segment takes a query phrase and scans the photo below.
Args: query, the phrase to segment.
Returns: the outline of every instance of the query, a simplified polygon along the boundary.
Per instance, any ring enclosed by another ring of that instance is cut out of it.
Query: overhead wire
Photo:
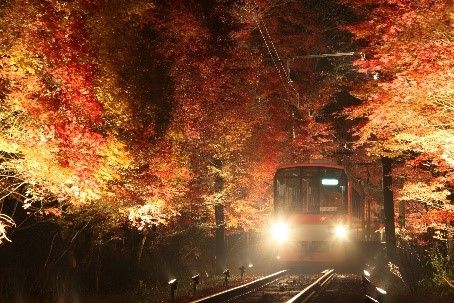
[[[265,31],[266,35],[270,41],[270,45],[271,45],[275,54],[276,54],[277,60],[280,64],[284,73],[288,80],[289,78],[289,74],[287,70],[285,68],[279,55],[279,53],[276,48],[271,36],[266,25],[266,24],[261,16],[259,14],[259,19],[263,24]]]
[[[297,110],[299,110],[299,94],[295,87],[291,84],[290,72],[285,68],[278,51],[274,43],[265,21],[261,17],[257,9],[257,18],[253,11],[253,14],[262,38],[266,46],[268,52],[272,60],[273,64],[277,71],[279,77],[283,85],[285,90],[289,97],[289,103],[296,107]],[[295,140],[296,136],[296,130],[295,125],[292,125],[292,139]],[[291,113],[292,119],[295,119],[295,110],[292,108]],[[260,25],[260,21],[262,23],[265,30],[266,36],[264,33]],[[280,64],[280,69],[276,61]],[[295,93],[292,96],[292,90]],[[266,42],[268,38],[269,42]],[[282,73],[284,76],[283,78]]]
[[[257,25],[260,33],[265,45],[269,55],[270,55],[271,59],[279,77],[284,87],[286,88],[285,78],[282,77],[282,72],[279,68],[276,62],[275,56],[271,50],[270,46],[268,44],[267,40],[264,35],[261,27],[258,18],[254,16]]]
[[[290,81],[290,76],[282,61],[281,57],[274,43],[267,26],[265,22],[257,11],[257,16],[253,13],[254,18],[269,55],[270,55],[271,59],[279,77],[282,84],[287,94],[289,95],[290,99],[296,98],[296,105],[299,106],[299,94],[295,88]],[[292,96],[291,90],[295,93],[295,96]],[[263,25],[264,30],[262,30],[261,22]]]
[[[297,99],[297,105],[299,108],[299,94],[298,92],[292,83],[290,75],[290,71],[285,67],[279,55],[279,53],[275,46],[275,45],[266,25],[265,21],[259,16],[259,18],[262,22],[265,29],[265,31],[270,41],[270,43],[273,49],[285,75],[287,80],[286,85],[294,92]]]
[[[261,16],[257,4],[256,5],[257,16],[253,11],[252,13],[260,33],[274,66],[287,94],[289,95],[290,99],[290,103],[295,106],[297,110],[300,110],[300,100],[299,93],[295,87],[292,83],[290,75],[290,70],[284,66],[283,62],[275,45],[271,36],[270,32],[267,27],[265,22]],[[330,57],[351,56],[355,54],[355,52],[340,52],[333,54],[325,54],[315,55],[297,56],[292,58],[292,60],[299,58],[311,58]],[[296,135],[296,131],[294,127],[292,129],[292,138],[295,139]],[[292,118],[295,119],[295,112],[296,111],[292,110]],[[362,60],[364,60],[364,54],[360,52]],[[353,142],[344,142],[344,144],[351,143],[355,143]],[[262,23],[264,29],[263,31],[260,23]],[[292,96],[291,91],[292,91],[296,94]],[[294,99],[294,97],[297,100],[295,105]],[[340,143],[336,137],[335,139]],[[265,30],[266,36],[264,33]]]

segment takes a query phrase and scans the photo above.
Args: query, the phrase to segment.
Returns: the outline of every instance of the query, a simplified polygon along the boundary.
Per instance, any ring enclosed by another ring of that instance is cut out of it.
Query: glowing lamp
[[[223,272],[224,278],[224,285],[227,286],[228,284],[228,280],[230,276],[230,271],[229,269],[225,269]]]
[[[376,288],[378,294],[377,299],[379,303],[382,303],[384,300],[384,298],[387,293],[385,290],[379,287],[376,287]]]
[[[200,275],[198,274],[193,276],[192,275],[191,280],[192,280],[194,284],[199,284],[200,280]]]
[[[363,288],[364,286],[366,289],[371,282],[370,281],[370,277],[371,275],[369,271],[365,270],[363,270],[362,281]]]
[[[173,279],[167,282],[170,287],[170,301],[171,303],[175,302],[175,292],[177,288],[177,279]]]
[[[201,275],[197,274],[191,277],[193,289],[193,295],[194,297],[197,290],[197,286],[200,282],[200,276]]]
[[[177,279],[173,279],[169,281],[168,284],[171,288],[177,288]]]
[[[387,293],[385,290],[379,287],[376,287],[377,292],[381,295],[386,295]]]
[[[246,268],[243,264],[240,268],[239,266],[240,274],[241,279],[243,279],[243,278]]]

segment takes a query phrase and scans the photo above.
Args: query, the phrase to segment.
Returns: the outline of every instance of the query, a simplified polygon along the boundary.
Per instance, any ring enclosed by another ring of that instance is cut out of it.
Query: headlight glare
[[[288,240],[289,236],[289,228],[287,224],[282,222],[277,222],[279,223],[274,223],[271,230],[271,235],[273,240],[281,242]]]
[[[347,228],[343,225],[337,225],[335,228],[335,234],[337,238],[341,239],[345,239],[347,236]]]

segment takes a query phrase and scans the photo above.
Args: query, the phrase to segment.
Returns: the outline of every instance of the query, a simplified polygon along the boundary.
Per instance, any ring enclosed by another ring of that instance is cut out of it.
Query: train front
[[[348,215],[348,188],[349,184],[347,176],[342,167],[335,165],[319,165],[307,164],[294,167],[281,168],[277,170],[274,181],[274,202],[275,212],[274,221],[270,231],[273,243],[277,251],[276,258],[284,262],[342,262],[345,258],[345,245],[349,240]]]

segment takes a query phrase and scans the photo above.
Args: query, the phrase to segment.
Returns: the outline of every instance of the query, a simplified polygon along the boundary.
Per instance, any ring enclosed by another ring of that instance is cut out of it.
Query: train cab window
[[[320,194],[319,201],[320,212],[331,213],[344,213],[346,209],[347,197],[346,187],[347,179],[345,174],[342,170],[328,169],[321,169],[319,178],[320,180]]]
[[[357,218],[362,219],[363,215],[363,205],[361,195],[354,189],[353,188],[352,195],[352,215]]]
[[[311,167],[302,168],[302,183],[303,205],[304,205],[303,212],[308,213],[318,213],[320,205],[319,206],[320,193],[319,178],[317,177],[319,173],[319,168]]]
[[[284,212],[321,213],[342,213],[345,211],[346,197],[346,176],[343,170],[331,168],[317,167],[301,167],[299,168],[289,168],[278,170],[275,181],[275,206],[276,210]]]
[[[275,193],[276,197],[275,206],[278,210],[287,212],[294,210],[298,210],[302,208],[301,201],[301,185],[300,187],[301,180],[300,171],[297,167],[293,169],[280,170],[277,175],[275,183]]]

